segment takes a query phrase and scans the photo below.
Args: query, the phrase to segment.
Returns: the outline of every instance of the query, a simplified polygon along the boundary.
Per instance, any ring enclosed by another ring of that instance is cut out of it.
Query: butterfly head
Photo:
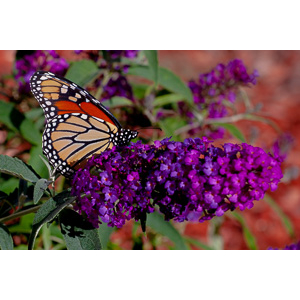
[[[117,146],[127,145],[131,140],[137,137],[138,133],[137,131],[133,131],[129,129],[125,129],[123,128],[118,131],[118,132],[114,134],[113,140],[113,144]]]

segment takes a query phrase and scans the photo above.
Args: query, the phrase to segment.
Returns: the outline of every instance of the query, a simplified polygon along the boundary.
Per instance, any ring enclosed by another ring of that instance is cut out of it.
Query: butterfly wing
[[[52,166],[57,168],[58,172],[67,177],[71,177],[76,170],[83,166],[92,155],[100,153],[116,144],[119,132],[124,133],[130,136],[131,131],[123,129],[114,116],[97,100],[86,91],[75,84],[63,78],[57,76],[49,72],[36,72],[32,77],[30,83],[32,92],[44,111],[47,122],[43,136],[43,151]]]
[[[47,121],[49,121],[58,115],[74,113],[78,113],[92,115],[107,122],[111,123],[121,130],[121,125],[115,117],[97,100],[85,90],[74,83],[64,78],[57,76],[50,72],[39,71],[31,76],[30,83],[31,91],[43,109]]]
[[[54,167],[57,167],[58,172],[67,177],[71,177],[76,170],[84,166],[87,161],[92,155],[99,154],[103,151],[113,146],[112,137],[117,130],[117,127],[109,123],[95,117],[82,114],[76,114],[72,113],[68,114],[59,115],[47,123],[43,137],[43,150],[49,161]]]

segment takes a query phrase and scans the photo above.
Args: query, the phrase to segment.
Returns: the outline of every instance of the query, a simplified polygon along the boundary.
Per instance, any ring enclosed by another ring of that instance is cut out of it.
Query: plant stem
[[[39,206],[35,206],[30,208],[26,210],[21,211],[5,217],[0,219],[0,223],[4,223],[5,222],[22,216],[30,213],[36,212],[41,206],[40,204]]]
[[[105,74],[100,86],[96,92],[95,97],[96,99],[100,98],[101,95],[103,91],[103,89],[108,82],[111,77],[111,72],[108,72]]]

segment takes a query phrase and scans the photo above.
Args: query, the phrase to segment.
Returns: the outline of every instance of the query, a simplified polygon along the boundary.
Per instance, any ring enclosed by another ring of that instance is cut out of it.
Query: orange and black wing
[[[31,76],[30,83],[31,91],[43,109],[46,118],[48,122],[58,115],[74,113],[80,113],[96,117],[114,125],[119,129],[121,129],[121,125],[115,117],[97,100],[85,90],[74,83],[64,78],[57,76],[50,72],[38,71]]]
[[[52,166],[56,168],[58,172],[67,177],[71,177],[75,171],[84,166],[89,158],[93,155],[98,154],[113,146],[113,137],[118,130],[116,126],[108,122],[102,120],[95,117],[84,114],[71,113],[57,116],[47,123],[43,136],[43,151]]]
[[[32,92],[44,111],[47,121],[43,137],[43,151],[50,163],[58,172],[67,177],[71,177],[76,170],[83,166],[92,155],[100,153],[117,143],[119,131],[130,131],[122,129],[120,124],[110,112],[97,100],[86,91],[75,84],[63,78],[57,76],[49,72],[36,72],[31,78],[30,83]]]

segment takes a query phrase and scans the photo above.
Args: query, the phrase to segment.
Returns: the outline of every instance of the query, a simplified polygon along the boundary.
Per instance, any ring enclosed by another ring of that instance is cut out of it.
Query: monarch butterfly
[[[105,150],[113,147],[113,145],[124,145],[137,136],[138,132],[122,128],[117,119],[97,100],[85,90],[74,83],[64,78],[57,76],[50,72],[38,71],[31,76],[30,83],[31,91],[43,109],[47,122],[42,139],[42,144],[43,152],[48,159],[50,164],[61,174],[67,177],[72,177],[75,171],[84,166],[89,158],[95,154],[99,154]]]

